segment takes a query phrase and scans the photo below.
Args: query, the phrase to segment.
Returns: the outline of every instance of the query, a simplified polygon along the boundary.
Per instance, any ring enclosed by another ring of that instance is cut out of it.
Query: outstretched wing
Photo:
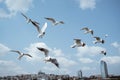
[[[63,21],[59,21],[59,23],[64,24],[64,22]]]
[[[17,50],[10,50],[11,52],[15,52],[19,54],[20,56],[21,54],[21,52]]]
[[[25,14],[21,13],[22,16],[26,18],[27,21],[28,19],[28,18]]]
[[[47,58],[49,51],[47,49],[43,48],[41,48],[37,47],[37,49],[43,52],[44,52],[44,53]]]
[[[58,59],[51,59],[53,60],[51,62],[55,65],[57,65],[55,66],[59,68],[59,64],[57,60]]]
[[[47,23],[46,21],[41,29],[42,34],[44,31],[45,33],[45,31],[47,27]]]
[[[100,37],[93,37],[97,40],[100,40]]]
[[[40,33],[40,30],[39,23],[36,22],[31,20],[31,22],[36,28],[39,33]]]
[[[29,54],[23,54],[30,57],[33,57]]]
[[[44,18],[52,22],[53,23],[57,22],[54,20],[56,19],[50,18],[46,18],[46,17]]]
[[[88,31],[90,30],[86,27],[85,27],[80,30],[84,30]]]
[[[75,41],[75,43],[80,44],[81,43],[81,39],[74,39]]]

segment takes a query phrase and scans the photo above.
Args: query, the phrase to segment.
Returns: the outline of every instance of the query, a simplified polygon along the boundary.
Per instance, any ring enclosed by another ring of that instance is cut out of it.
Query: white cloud
[[[111,45],[116,48],[120,48],[120,44],[117,42],[113,42]]]
[[[120,57],[118,56],[106,56],[108,57],[104,57],[100,59],[103,60],[110,64],[120,64]]]
[[[28,11],[29,8],[32,4],[32,0],[14,0],[14,3],[13,0],[6,0],[5,3],[8,9],[8,11],[9,9],[11,13],[12,12],[23,11],[21,12],[26,11],[24,12]]]
[[[73,61],[75,60],[68,59],[64,57],[59,57],[57,58],[59,63],[60,63],[61,67],[65,67],[69,68],[69,67],[77,65],[77,62]]]
[[[4,45],[0,43],[0,55],[7,54],[5,53],[9,52],[10,49]]]
[[[63,52],[61,51],[63,50],[57,49],[56,48],[52,50],[52,53],[56,56],[64,56]]]
[[[77,52],[77,56],[81,57],[84,56],[94,56],[98,54],[103,50],[107,50],[105,48],[97,46],[84,46],[86,47],[81,47],[77,48],[78,54]]]
[[[80,5],[79,5],[81,9],[86,10],[84,9],[89,9],[93,10],[94,9],[96,5],[96,1],[94,0],[79,0]]]
[[[112,46],[118,49],[119,53],[120,53],[120,44],[118,42],[115,42],[111,43]]]
[[[78,60],[82,63],[93,63],[95,61],[89,58],[81,58]]]
[[[33,0],[14,0],[14,3],[13,0],[0,0],[0,2],[4,5],[5,5],[6,8],[1,8],[0,11],[0,18],[9,18],[14,15],[18,12],[20,11],[21,12],[27,12],[30,8],[32,5]]]
[[[0,75],[2,76],[13,75],[25,73],[27,72],[24,72],[22,68],[12,61],[8,61],[0,60]]]

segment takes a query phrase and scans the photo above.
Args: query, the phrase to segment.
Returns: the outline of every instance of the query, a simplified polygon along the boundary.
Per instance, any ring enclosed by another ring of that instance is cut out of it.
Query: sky
[[[100,61],[103,60],[107,63],[108,69],[109,74],[120,75],[120,35],[119,37],[120,31],[120,15],[120,8],[119,10],[120,4],[120,0],[0,0],[0,76],[12,75],[23,74],[35,74],[39,72],[37,71],[42,71],[48,74],[62,74],[77,75],[78,70],[82,70],[83,74],[83,76],[98,75],[101,73],[100,70]],[[21,12],[31,19],[40,23],[40,28],[43,26],[46,21],[48,25],[48,26],[45,32],[45,36],[43,38],[39,38],[37,37],[38,33],[36,29],[31,23],[27,23],[25,19],[21,14]],[[49,56],[56,58],[59,63],[60,67],[60,69],[55,66],[55,65],[50,63],[46,63],[43,61],[45,57],[43,53],[39,51],[36,47],[43,47],[48,49],[49,51]],[[73,45],[74,41],[73,39],[77,39],[75,38],[80,39],[86,43],[85,47],[80,47],[72,48],[69,46]],[[17,53],[11,52],[9,51],[12,50],[18,50],[22,52],[27,53],[33,56],[32,58],[25,56],[20,60],[17,59],[19,55]],[[53,26],[50,21],[43,19],[46,17],[51,17],[59,21],[64,21],[64,24],[60,24],[56,26]],[[105,42],[104,44],[99,43],[95,44],[93,44],[94,39],[93,36],[98,36],[106,41]],[[84,27],[88,27],[88,28],[93,30],[94,31],[94,35],[88,34],[84,34],[84,30],[80,30]],[[100,53],[101,50],[105,50],[108,54],[106,56]],[[109,36],[105,37],[106,33]]]

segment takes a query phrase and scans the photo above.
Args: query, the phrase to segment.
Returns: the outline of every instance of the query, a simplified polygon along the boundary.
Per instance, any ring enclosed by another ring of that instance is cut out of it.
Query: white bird
[[[47,57],[49,52],[49,50],[45,48],[37,47],[37,49],[43,52],[44,52],[45,57]]]
[[[17,50],[10,50],[11,52],[15,52],[19,54],[18,60],[19,59],[20,61],[23,56],[27,56],[32,58],[33,57],[29,54],[26,54],[21,52]]]
[[[84,34],[85,32],[85,34],[89,33],[93,35],[93,30],[86,27],[85,27],[80,30],[85,30]]]
[[[74,39],[74,44],[70,46],[73,48],[78,47],[84,47],[86,44],[85,43],[80,40],[82,39]]]
[[[41,29],[38,27],[37,26],[38,33],[39,31],[38,37],[40,38],[41,36],[41,38],[45,35],[45,31],[47,27],[47,23],[46,21]]]
[[[35,26],[38,32],[39,32],[38,37],[42,37],[41,38],[45,35],[45,30],[47,27],[47,23],[45,23],[44,27],[41,29],[40,30],[39,23],[37,22],[32,20],[22,13],[20,14],[23,15],[26,19],[28,24],[29,23],[31,22],[34,26],[34,28]]]
[[[95,38],[94,44],[99,43],[105,44],[104,43],[105,41],[99,37],[92,37]]]
[[[107,54],[106,51],[102,50],[101,53],[102,54],[106,55]]]
[[[46,18],[46,17],[44,18],[52,22],[53,25],[55,26],[59,24],[64,24],[64,22],[62,21],[57,21],[53,18]]]
[[[57,68],[59,68],[59,64],[57,60],[57,59],[49,57],[47,57],[43,60],[46,62],[50,62],[54,64]]]

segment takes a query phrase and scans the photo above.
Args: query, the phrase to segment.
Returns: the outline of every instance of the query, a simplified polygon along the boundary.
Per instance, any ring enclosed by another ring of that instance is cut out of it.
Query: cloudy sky
[[[62,74],[77,75],[77,71],[82,70],[84,76],[88,76],[96,74],[100,74],[100,61],[102,60],[106,61],[106,62],[108,66],[108,70],[109,74],[113,74],[118,75],[120,74],[119,66],[120,68],[120,35],[119,37],[120,31],[120,15],[120,8],[119,10],[120,4],[119,6],[120,2],[119,0],[0,0],[0,76],[7,75],[12,75],[28,73],[36,73],[41,70],[42,71],[48,73],[58,74]],[[34,26],[31,24],[26,23],[25,19],[20,13],[22,12],[30,18],[40,23],[40,28],[46,22],[48,23],[48,27],[47,27],[45,36],[42,39],[37,37],[38,33]],[[48,49],[49,51],[49,55],[52,57],[57,58],[58,61],[60,65],[60,69],[59,69],[54,65],[50,63],[46,63],[42,60],[45,58],[42,52],[38,51],[36,47],[43,47]],[[84,27],[87,27],[93,30],[94,30],[94,36],[98,36],[105,40],[105,44],[93,44],[94,39],[93,38],[90,34],[84,34],[84,31],[79,30]],[[69,47],[73,44],[73,39],[75,39],[76,38],[80,39],[87,44],[86,45],[85,47],[73,48]],[[62,25],[52,26],[52,25],[49,21],[45,20],[44,17],[52,17],[56,19],[57,20],[61,20],[65,22],[66,23]],[[19,50],[22,52],[31,54],[34,58],[31,58],[24,56],[20,61],[16,58],[18,58],[18,54],[16,53],[10,52],[11,49],[15,50]],[[107,54],[106,56],[105,56],[99,52],[102,50],[106,50]],[[104,37],[107,33],[108,37]]]

